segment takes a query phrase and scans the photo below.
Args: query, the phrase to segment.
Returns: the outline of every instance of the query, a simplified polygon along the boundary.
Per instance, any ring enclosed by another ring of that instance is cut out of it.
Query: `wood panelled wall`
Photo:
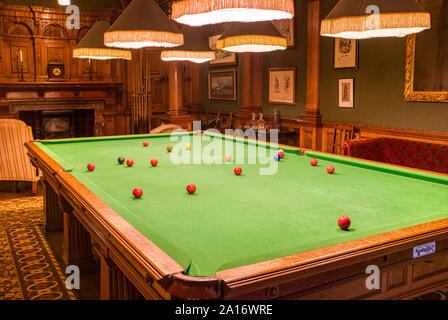
[[[130,109],[133,102],[132,97],[134,88],[134,72],[143,68],[146,63],[150,64],[150,84],[152,115],[152,129],[162,123],[175,123],[187,128],[189,127],[192,119],[189,115],[191,113],[200,113],[202,110],[201,66],[195,63],[169,62],[165,62],[161,60],[161,50],[139,49],[141,50],[133,50],[133,60],[128,62],[127,83],[127,87],[128,105]],[[173,89],[178,87],[178,91]]]
[[[80,21],[80,29],[69,30],[66,26],[66,20],[69,16],[64,9],[55,9],[31,6],[30,7],[11,5],[0,4],[0,82],[14,82],[18,81],[17,69],[20,49],[23,53],[25,82],[44,82],[48,80],[47,67],[48,63],[62,63],[65,67],[65,81],[89,81],[89,67],[87,59],[72,59],[72,51],[90,28],[100,17],[110,22],[116,17],[111,11],[97,12],[81,12]],[[94,80],[105,81],[117,81],[122,80],[122,61],[93,61]]]
[[[100,18],[111,22],[116,18],[116,14],[109,10],[98,12],[80,12],[80,28],[71,30],[67,28],[66,21],[69,16],[65,11],[65,7],[57,8],[47,8],[36,6],[30,6],[6,5],[0,2],[0,117],[12,117],[10,110],[11,103],[17,101],[66,101],[69,109],[70,101],[95,100],[104,102],[105,134],[109,135],[129,133],[130,111],[128,107],[125,86],[126,62],[113,60],[107,61],[93,61],[90,69],[88,59],[76,59],[72,57],[72,51],[94,23]],[[47,70],[48,64],[59,64],[64,66],[65,75],[61,81],[50,81]],[[22,53],[23,67],[23,81],[20,81],[19,65],[20,53]]]

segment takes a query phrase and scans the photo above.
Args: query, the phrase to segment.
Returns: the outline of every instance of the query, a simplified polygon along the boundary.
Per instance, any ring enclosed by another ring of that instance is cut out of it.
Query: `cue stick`
[[[150,81],[151,73],[150,66],[151,68],[151,63],[148,54],[146,65],[146,77],[145,90],[146,110],[146,122],[147,130],[148,134],[151,129],[151,125],[150,108],[151,108],[148,97],[149,91],[149,86],[151,82]]]
[[[142,133],[146,133],[146,129],[147,125],[146,122],[147,114],[146,109],[145,92],[145,81],[146,81],[145,77],[147,61],[145,55],[143,59],[142,70],[142,82],[141,86],[142,104],[142,110],[143,114],[142,121]]]
[[[148,61],[148,76],[147,91],[148,109],[148,121],[149,131],[148,129],[149,133],[152,127],[152,115],[151,96],[151,72],[150,68],[151,64],[149,59]]]
[[[135,102],[134,107],[134,123],[135,129],[134,133],[138,133],[138,81],[138,63],[135,63],[134,70],[135,70],[134,75],[135,88],[134,97]]]
[[[136,114],[135,116],[136,108],[136,87],[135,83],[136,73],[136,66],[134,62],[133,64],[133,68],[132,79],[133,89],[132,98],[133,102],[132,109],[132,122],[133,134],[135,134],[135,124]]]
[[[143,58],[142,57],[142,53],[143,49],[140,49],[139,56],[139,61],[140,61],[138,73],[139,75],[138,81],[138,85],[139,97],[138,95],[139,101],[139,134],[142,133],[142,116],[143,118],[142,109],[142,104],[141,89],[142,83],[141,85],[142,79],[142,75],[141,71]]]
[[[139,115],[138,102],[138,80],[138,62],[136,62],[135,65],[134,82],[135,80],[135,133],[138,133],[139,128],[138,127],[138,119]]]

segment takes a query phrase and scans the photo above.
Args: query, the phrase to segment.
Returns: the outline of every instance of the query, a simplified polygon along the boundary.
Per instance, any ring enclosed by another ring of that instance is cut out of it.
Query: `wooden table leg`
[[[111,274],[111,268],[110,263],[107,262],[105,257],[104,256],[100,254],[100,299],[103,300],[110,300],[112,299],[111,294],[111,280],[110,282]]]
[[[76,218],[73,213],[73,208],[65,201],[63,197],[60,197],[60,206],[63,213],[64,239],[64,252],[63,257],[65,265],[74,265],[78,266],[81,272],[89,272],[94,270],[94,263],[92,257],[92,248],[90,235],[84,227]]]
[[[119,268],[115,264],[112,260],[105,257],[101,254],[99,254],[100,258],[101,270],[100,280],[101,278],[100,299],[103,300],[139,300],[144,298],[142,296],[134,286]]]
[[[63,215],[61,209],[59,205],[58,195],[46,181],[42,180],[44,199],[45,226],[45,230],[48,232],[63,231]]]

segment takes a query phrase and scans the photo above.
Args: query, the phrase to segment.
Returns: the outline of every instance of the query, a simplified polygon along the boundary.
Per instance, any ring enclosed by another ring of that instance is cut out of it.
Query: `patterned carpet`
[[[75,300],[76,296],[69,290],[65,289],[65,278],[43,234],[42,226],[43,220],[43,197],[24,197],[8,200],[0,200],[0,300]],[[448,300],[448,288],[432,292],[415,299],[417,300]]]
[[[65,288],[65,278],[43,234],[42,228],[43,214],[43,202],[42,197],[29,197],[0,201],[0,300],[72,300],[77,299],[73,293]]]

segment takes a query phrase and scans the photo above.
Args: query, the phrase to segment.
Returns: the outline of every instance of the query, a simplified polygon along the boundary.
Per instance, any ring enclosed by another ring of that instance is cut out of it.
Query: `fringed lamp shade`
[[[283,50],[287,48],[287,39],[281,35],[271,22],[265,21],[267,22],[243,23],[232,23],[218,40],[216,45],[217,49],[220,49],[233,52],[269,52],[279,50]]]
[[[128,48],[133,48],[137,49],[145,47],[175,47],[183,44],[183,35],[179,30],[169,19],[154,0],[133,0],[104,35],[104,39],[105,45],[109,47]]]
[[[294,15],[294,0],[183,0],[172,3],[172,18],[180,23],[192,26],[200,26],[210,24],[214,24],[226,22],[246,22],[265,21],[285,19],[292,19]]]
[[[200,30],[190,27],[186,26],[181,30],[184,35],[184,44],[178,47],[162,51],[161,55],[161,59],[165,61],[190,61],[196,63],[203,63],[215,59],[215,52],[210,49],[208,42],[203,35]]]
[[[111,48],[104,46],[104,33],[109,29],[110,25],[107,21],[97,21],[73,51],[73,58],[85,58],[102,60],[113,59],[122,59],[131,60],[131,51],[127,50]]]
[[[415,0],[340,0],[335,7],[321,23],[321,35],[325,36],[352,39],[361,39],[381,37],[403,37],[407,35],[417,33],[431,28],[431,18],[430,13],[425,11]]]

